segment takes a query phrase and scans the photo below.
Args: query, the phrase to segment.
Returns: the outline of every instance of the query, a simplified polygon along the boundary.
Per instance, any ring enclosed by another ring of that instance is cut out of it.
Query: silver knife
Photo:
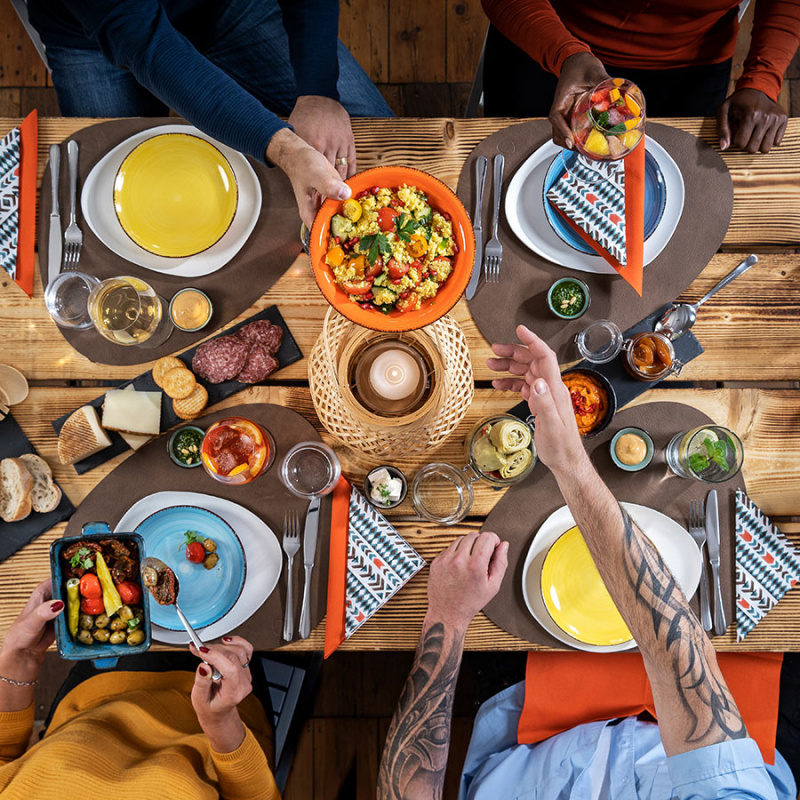
[[[466,290],[466,299],[470,300],[474,296],[479,285],[483,258],[482,247],[482,206],[485,181],[488,165],[488,159],[482,155],[475,159],[475,208],[473,216],[473,227],[475,239],[475,257],[471,277]]]
[[[320,508],[320,497],[313,497],[310,503],[305,520],[303,547],[304,568],[305,574],[304,588],[299,626],[299,633],[301,638],[306,639],[310,634],[310,604],[311,574],[314,566],[318,532]]]
[[[58,144],[51,144],[50,149],[50,168],[52,203],[49,221],[49,239],[47,257],[48,271],[48,283],[52,282],[61,270],[62,251],[62,234],[58,195],[60,164],[60,148]]]
[[[719,569],[720,565],[720,527],[717,490],[711,490],[708,495],[705,507],[705,523],[707,535],[707,543],[715,594],[714,613],[714,632],[718,635],[722,635],[726,632],[727,624],[723,603]]]

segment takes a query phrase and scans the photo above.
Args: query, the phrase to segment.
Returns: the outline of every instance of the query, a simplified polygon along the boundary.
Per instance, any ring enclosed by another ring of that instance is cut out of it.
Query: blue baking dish
[[[139,574],[137,581],[142,591],[142,629],[146,637],[142,643],[132,646],[126,643],[114,644],[99,642],[89,645],[74,641],[69,634],[67,623],[67,603],[66,580],[63,571],[61,553],[65,548],[78,541],[96,541],[108,539],[127,539],[135,542],[138,546],[140,562],[145,557],[145,546],[143,537],[136,533],[112,533],[110,526],[104,522],[90,522],[83,525],[81,535],[60,539],[52,543],[50,549],[50,558],[53,594],[53,598],[63,602],[66,610],[55,619],[56,644],[59,654],[64,658],[70,660],[93,660],[97,668],[112,668],[119,657],[146,652],[151,645],[151,623],[145,595],[146,591]]]

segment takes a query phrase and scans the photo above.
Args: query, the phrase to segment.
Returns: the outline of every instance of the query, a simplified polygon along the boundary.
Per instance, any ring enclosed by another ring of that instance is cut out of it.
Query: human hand
[[[487,359],[487,366],[494,371],[509,372],[516,377],[496,379],[492,381],[494,388],[519,392],[528,403],[531,412],[536,418],[534,428],[534,439],[538,458],[554,472],[573,469],[587,456],[578,430],[570,394],[562,379],[556,355],[548,345],[525,326],[519,325],[516,332],[521,344],[494,344],[491,349],[499,357]]]
[[[431,564],[428,585],[428,616],[432,621],[449,623],[464,632],[472,619],[497,593],[508,565],[508,542],[502,542],[494,532],[474,532],[453,541]]]
[[[320,153],[336,168],[342,179],[350,178],[356,171],[356,152],[350,117],[348,113],[340,103],[328,97],[308,95],[299,97],[288,120],[299,136]],[[335,160],[345,158],[347,163],[337,165]]]
[[[725,150],[731,145],[744,149],[753,155],[757,152],[768,153],[771,148],[781,144],[787,124],[787,113],[764,93],[758,90],[746,88],[734,91],[723,103],[718,110],[717,117],[720,149]]]
[[[610,77],[601,61],[589,52],[580,52],[570,56],[564,60],[549,115],[553,133],[553,140],[558,146],[574,149],[574,138],[571,131],[569,118],[577,96],[596,87],[600,83]]]
[[[287,128],[278,131],[271,139],[266,152],[266,158],[281,168],[289,177],[297,202],[301,218],[310,231],[317,211],[326,197],[342,200],[348,199],[352,193],[332,164],[319,152]]]
[[[0,675],[18,681],[37,681],[46,650],[56,638],[52,622],[63,610],[65,604],[61,601],[52,601],[52,580],[48,579],[37,586],[22,611],[8,629],[0,655]]]

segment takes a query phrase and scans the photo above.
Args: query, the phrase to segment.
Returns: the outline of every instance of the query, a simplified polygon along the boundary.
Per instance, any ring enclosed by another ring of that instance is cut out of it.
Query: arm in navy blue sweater
[[[222,142],[263,162],[267,146],[275,132],[289,125],[267,109],[235,81],[201,54],[187,39],[172,26],[162,5],[156,0],[67,0],[70,9],[84,28],[86,35],[98,43],[106,57],[115,65],[130,70],[139,83],[197,127]]]

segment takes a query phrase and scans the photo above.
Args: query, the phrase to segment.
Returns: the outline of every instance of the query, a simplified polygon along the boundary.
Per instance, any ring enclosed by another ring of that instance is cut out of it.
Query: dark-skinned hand
[[[743,149],[750,153],[768,153],[772,147],[780,145],[787,125],[787,115],[782,108],[764,93],[758,90],[746,88],[737,90],[727,98],[718,110],[717,117],[720,148],[724,150],[731,146]]]
[[[587,52],[582,52],[571,55],[564,60],[549,115],[549,120],[552,126],[553,140],[558,146],[574,149],[574,140],[570,126],[570,114],[577,98],[580,94],[593,89],[600,83],[610,77],[599,59]]]

